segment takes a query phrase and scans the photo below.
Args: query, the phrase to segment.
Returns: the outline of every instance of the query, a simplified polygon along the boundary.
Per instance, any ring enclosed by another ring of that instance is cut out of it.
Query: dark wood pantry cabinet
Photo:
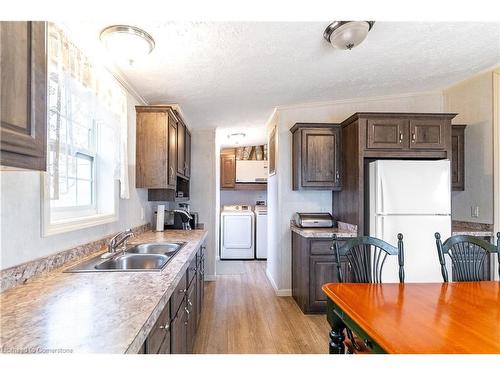
[[[296,123],[290,130],[292,134],[292,182],[293,190],[340,190],[342,187],[342,169],[341,128],[339,124],[312,123]]]
[[[204,300],[204,275],[205,253],[206,245],[202,244],[198,250],[181,278],[175,288],[169,300],[151,330],[140,352],[148,354],[184,354],[193,352],[196,335]]]
[[[47,62],[46,39],[47,27],[45,22],[3,21],[0,24],[0,74],[1,90],[0,103],[0,164],[3,166],[34,170],[46,171],[47,125]]]

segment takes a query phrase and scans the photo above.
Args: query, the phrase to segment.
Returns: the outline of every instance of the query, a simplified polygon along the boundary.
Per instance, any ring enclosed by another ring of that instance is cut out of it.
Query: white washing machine
[[[224,206],[221,215],[221,229],[220,240],[221,244],[220,259],[255,259],[255,216],[251,206],[243,205],[232,205],[230,206]]]

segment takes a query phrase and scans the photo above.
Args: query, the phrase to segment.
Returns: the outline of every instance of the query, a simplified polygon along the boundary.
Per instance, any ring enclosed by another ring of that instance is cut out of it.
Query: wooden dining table
[[[476,282],[424,283],[409,283],[401,284],[391,283],[375,284],[353,283],[331,283],[323,285],[322,289],[327,296],[327,318],[331,327],[329,351],[332,354],[345,354],[345,328],[350,328],[372,353],[428,354],[433,353],[500,353],[500,281],[483,281]]]

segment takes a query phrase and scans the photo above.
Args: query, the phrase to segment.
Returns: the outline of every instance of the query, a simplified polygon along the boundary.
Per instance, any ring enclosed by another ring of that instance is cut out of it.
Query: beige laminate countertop
[[[306,238],[332,238],[333,235],[336,234],[338,238],[349,238],[357,236],[357,226],[351,224],[340,222],[337,223],[338,226],[333,228],[303,228],[299,227],[292,221],[290,225],[291,231],[296,233]]]
[[[172,259],[162,271],[65,273],[63,271],[73,265],[79,263],[82,259],[69,263],[62,268],[39,277],[26,284],[15,287],[0,294],[0,352],[44,353],[57,351],[91,353],[137,353],[196,252],[206,237],[208,231],[202,230],[183,231],[179,230],[169,230],[164,232],[147,232],[137,236],[129,243],[172,241],[186,241],[187,243]]]

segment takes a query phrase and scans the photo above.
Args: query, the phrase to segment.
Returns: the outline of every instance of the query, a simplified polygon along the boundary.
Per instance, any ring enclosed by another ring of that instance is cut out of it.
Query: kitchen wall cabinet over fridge
[[[0,156],[1,166],[46,171],[47,93],[47,62],[46,39],[47,26],[45,22],[13,22],[1,21],[0,26],[1,41],[0,46],[1,101],[0,116],[1,120],[0,131]]]

